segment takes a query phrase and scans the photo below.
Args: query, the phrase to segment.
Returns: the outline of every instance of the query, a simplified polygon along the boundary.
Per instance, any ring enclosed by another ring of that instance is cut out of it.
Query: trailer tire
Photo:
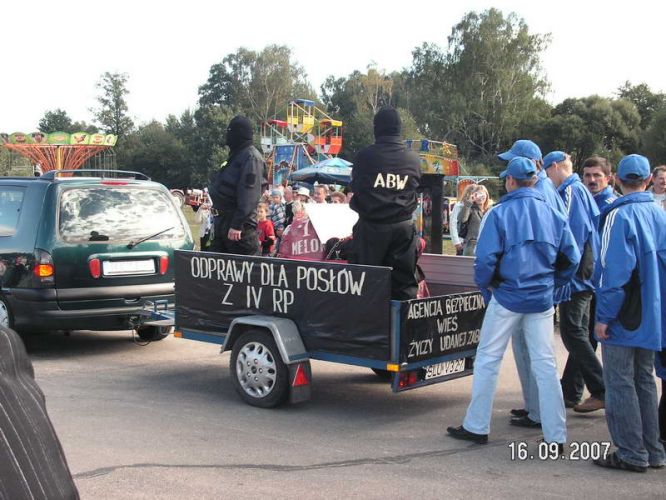
[[[232,382],[241,399],[253,406],[264,408],[269,408],[277,406],[285,402],[289,394],[288,369],[281,357],[273,337],[265,331],[256,329],[250,329],[243,333],[234,343],[230,361],[230,370]]]

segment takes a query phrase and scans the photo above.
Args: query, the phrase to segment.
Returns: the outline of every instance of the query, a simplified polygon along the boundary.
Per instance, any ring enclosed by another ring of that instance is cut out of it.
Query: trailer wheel
[[[282,360],[274,340],[270,334],[260,330],[248,330],[239,337],[234,344],[232,351],[230,365],[231,376],[234,387],[242,399],[250,405],[265,408],[274,407],[282,403],[287,399],[289,390],[288,379],[288,369]]]
[[[158,341],[162,340],[168,336],[173,331],[173,327],[163,326],[144,326],[136,329],[136,333],[141,340],[148,341]]]

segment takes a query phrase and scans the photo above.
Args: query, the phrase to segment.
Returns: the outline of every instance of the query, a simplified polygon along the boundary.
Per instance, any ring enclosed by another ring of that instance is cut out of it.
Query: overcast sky
[[[35,0],[28,2],[4,2],[1,10],[0,132],[34,131],[45,111],[62,107],[73,120],[93,121],[89,108],[96,106],[96,83],[104,71],[128,73],[129,112],[138,124],[195,108],[198,87],[206,81],[210,67],[242,45],[257,51],[272,43],[288,45],[317,90],[328,75],[342,77],[373,62],[388,72],[410,66],[412,49],[428,41],[444,47],[452,28],[468,10],[481,11],[493,6],[522,16],[533,33],[552,33],[552,42],[541,60],[553,88],[548,100],[555,104],[568,97],[580,97],[595,94],[611,96],[623,82],[646,83],[655,91],[666,91],[666,68],[662,58],[666,45],[663,30],[666,8],[662,2],[606,0],[542,2],[531,0],[462,1],[390,0],[341,0],[302,2],[254,0],[229,2],[128,0],[108,2],[59,2]]]

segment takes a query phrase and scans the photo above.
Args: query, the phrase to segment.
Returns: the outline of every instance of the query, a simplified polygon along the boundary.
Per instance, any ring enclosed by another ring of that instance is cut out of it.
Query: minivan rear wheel
[[[0,297],[0,326],[8,328],[13,328],[13,317],[9,306],[5,297]]]
[[[173,331],[173,327],[165,326],[143,326],[136,329],[136,333],[142,340],[147,341],[158,341],[162,340],[168,336]]]

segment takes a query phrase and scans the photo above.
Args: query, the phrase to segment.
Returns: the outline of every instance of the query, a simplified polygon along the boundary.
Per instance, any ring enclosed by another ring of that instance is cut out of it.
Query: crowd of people
[[[622,158],[613,177],[609,160],[595,155],[582,163],[582,180],[576,172],[569,154],[556,150],[544,156],[536,143],[523,138],[497,157],[507,165],[501,174],[507,193],[494,205],[484,185],[469,185],[451,213],[452,240],[458,254],[475,257],[475,278],[487,305],[474,367],[472,398],[461,426],[447,428],[452,438],[487,443],[499,367],[510,339],[523,394],[523,407],[511,411],[511,426],[543,429],[543,440],[562,449],[567,440],[566,408],[583,413],[606,409],[606,421],[617,451],[594,460],[600,466],[639,472],[665,466],[666,410],[663,396],[658,409],[654,367],[661,378],[666,378],[664,351],[666,344],[666,308],[662,307],[666,285],[666,166],[651,169],[647,158],[634,154]],[[405,300],[417,297],[417,245],[414,217],[421,174],[419,158],[402,144],[400,116],[392,107],[379,110],[374,119],[375,143],[361,150],[355,158],[350,193],[330,192],[326,185],[315,185],[312,193],[305,187],[278,186],[262,194],[259,152],[253,147],[250,123],[240,116],[232,119],[226,135],[231,157],[211,182],[212,243],[209,250],[250,255],[271,255],[291,222],[303,216],[303,203],[347,202],[359,214],[353,232],[350,262],[391,267],[391,299]],[[553,314],[559,308],[560,334],[569,356],[560,378],[555,359]],[[596,354],[598,342],[601,346],[603,366]],[[591,395],[583,401],[585,387]],[[613,189],[613,178],[620,193]]]
[[[566,407],[584,413],[605,409],[609,433],[617,449],[612,453],[594,458],[596,466],[638,472],[666,466],[666,401],[666,310],[663,306],[666,280],[666,165],[651,170],[648,159],[635,153],[622,158],[613,177],[609,160],[595,155],[582,163],[582,180],[574,171],[571,158],[566,152],[555,151],[543,156],[534,141],[518,140],[511,149],[497,156],[508,164],[501,175],[508,193],[481,217],[479,232],[475,234],[475,280],[488,303],[475,362],[472,398],[461,426],[447,427],[449,436],[482,444],[488,442],[493,398],[500,364],[510,339],[523,392],[524,408],[511,410],[510,424],[520,427],[542,428],[544,441],[562,450],[566,441]],[[560,309],[560,335],[569,355],[560,378],[555,360],[553,322],[554,306]],[[466,192],[454,217],[467,217],[471,190]],[[662,380],[662,398],[658,404],[654,370]],[[601,342],[603,366],[594,351]],[[582,401],[585,386],[591,395]],[[617,183],[620,194],[613,189],[613,178]]]

